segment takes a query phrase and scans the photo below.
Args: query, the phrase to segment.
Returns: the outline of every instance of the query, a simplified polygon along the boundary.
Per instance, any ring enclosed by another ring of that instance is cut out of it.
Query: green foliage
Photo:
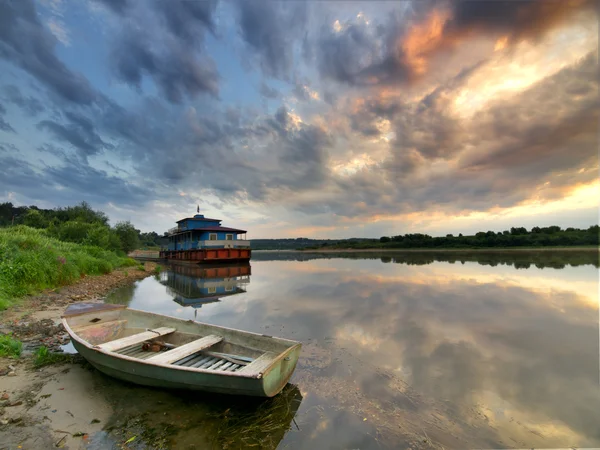
[[[34,354],[34,366],[37,368],[53,364],[58,364],[71,361],[72,358],[71,355],[63,353],[58,353],[50,352],[46,346],[41,346]]]
[[[126,257],[122,257],[124,258],[121,258],[122,263],[121,261],[120,267],[135,267],[139,266],[139,262],[132,258]]]
[[[139,230],[136,230],[134,226],[128,221],[117,223],[114,229],[121,243],[121,248],[126,254],[139,247]]]
[[[481,231],[471,236],[465,236],[461,233],[457,236],[450,234],[438,237],[417,233],[393,236],[383,236],[378,239],[313,240],[301,238],[297,240],[288,239],[252,240],[252,249],[286,249],[291,241],[296,243],[294,249],[301,250],[306,250],[327,248],[332,249],[375,249],[379,248],[418,249],[453,248],[521,248],[591,246],[598,246],[600,242],[600,228],[597,224],[585,229],[568,228],[564,230],[557,226],[541,227],[535,227],[529,232],[525,227],[515,227],[501,232],[487,231]]]
[[[70,207],[47,210],[40,209],[34,206],[26,207],[15,207],[10,203],[0,204],[0,226],[23,224],[34,228],[47,229],[50,235],[63,241],[95,246],[108,250],[126,253],[138,247],[140,232],[133,227],[128,221],[113,228],[108,225],[108,217],[102,212],[93,210],[85,201],[78,205]],[[149,233],[151,244],[156,245],[154,238],[159,236],[155,233]]]
[[[8,228],[0,228],[0,309],[4,309],[11,304],[14,299],[43,289],[56,287],[73,283],[84,275],[92,275],[108,273],[117,267],[128,266],[136,266],[138,263],[130,258],[124,258],[111,251],[103,249],[99,247],[62,241],[50,235],[48,231],[20,225]]]
[[[0,335],[0,357],[7,357],[16,359],[20,357],[22,348],[22,343],[19,341],[11,337],[8,333],[7,335]]]

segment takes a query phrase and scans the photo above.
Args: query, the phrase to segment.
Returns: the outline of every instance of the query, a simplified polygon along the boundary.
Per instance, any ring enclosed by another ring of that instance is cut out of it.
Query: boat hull
[[[289,381],[295,369],[301,350],[301,344],[297,342],[258,334],[164,316],[146,312],[125,309],[120,305],[109,305],[105,304],[89,305],[82,304],[82,308],[73,312],[71,316],[63,316],[62,322],[71,339],[76,350],[93,366],[106,375],[140,385],[163,388],[204,391],[227,394],[266,397],[271,397],[279,393]],[[127,322],[134,330],[155,329],[165,326],[177,328],[177,332],[204,336],[216,333],[232,345],[244,345],[262,351],[273,351],[279,354],[269,366],[251,374],[190,368],[178,365],[154,364],[149,361],[110,351],[99,347],[97,343],[112,341],[119,335],[122,322]]]
[[[159,259],[165,259],[168,261],[183,262],[197,264],[210,264],[221,263],[246,262],[251,259],[251,248],[216,248],[214,249],[177,250],[162,250],[159,254]]]
[[[272,368],[271,372],[266,374],[261,378],[233,377],[216,374],[177,370],[115,358],[89,348],[73,340],[74,347],[90,364],[103,373],[114,378],[140,385],[170,389],[204,391],[225,394],[266,397],[271,397],[279,393],[288,382],[295,369],[300,352],[300,348],[295,348],[288,356],[290,360],[284,361]]]

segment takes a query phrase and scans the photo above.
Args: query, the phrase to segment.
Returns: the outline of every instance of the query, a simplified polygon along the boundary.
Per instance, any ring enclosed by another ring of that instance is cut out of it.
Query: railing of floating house
[[[203,240],[205,241],[181,242],[176,243],[176,250],[191,250],[207,248],[250,248],[250,240]],[[168,247],[162,247],[161,250],[169,250]]]

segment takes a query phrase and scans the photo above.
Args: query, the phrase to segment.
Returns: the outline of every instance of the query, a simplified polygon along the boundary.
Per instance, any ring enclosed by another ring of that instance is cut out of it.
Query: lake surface
[[[101,377],[116,413],[105,435],[92,437],[99,447],[120,440],[119,434],[138,430],[137,445],[176,448],[281,448],[304,449],[450,448],[539,448],[600,447],[598,254],[559,253],[505,254],[374,254],[318,255],[254,252],[249,275],[238,275],[248,268],[234,269],[227,276],[185,266],[166,267],[162,273],[114,292],[107,300],[139,309],[302,341],[303,350],[292,381],[281,396],[266,400],[202,394],[172,393],[138,387]]]

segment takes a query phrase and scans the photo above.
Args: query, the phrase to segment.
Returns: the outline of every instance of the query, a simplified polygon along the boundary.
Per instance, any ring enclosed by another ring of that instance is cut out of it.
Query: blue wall
[[[199,229],[207,227],[220,226],[220,220],[211,221],[201,220],[193,220],[196,219],[204,219],[204,215],[198,214],[193,217],[195,218],[187,219],[178,223],[178,228],[181,230],[186,230]]]
[[[191,220],[187,220],[180,223],[179,226],[180,229],[187,229],[189,230],[194,229],[198,229],[207,227],[220,226],[220,222],[218,221],[201,221]]]
[[[170,241],[168,247],[169,250],[187,250],[200,248],[202,247],[198,247],[198,241],[209,241],[210,234],[217,233],[217,240],[226,240],[226,234],[232,234],[233,241],[237,240],[237,234],[233,232],[220,231],[216,232],[212,231],[198,231],[193,233],[191,242],[190,240],[190,236],[186,234],[170,237],[175,241]],[[224,245],[220,245],[213,248],[219,247],[224,249]]]

